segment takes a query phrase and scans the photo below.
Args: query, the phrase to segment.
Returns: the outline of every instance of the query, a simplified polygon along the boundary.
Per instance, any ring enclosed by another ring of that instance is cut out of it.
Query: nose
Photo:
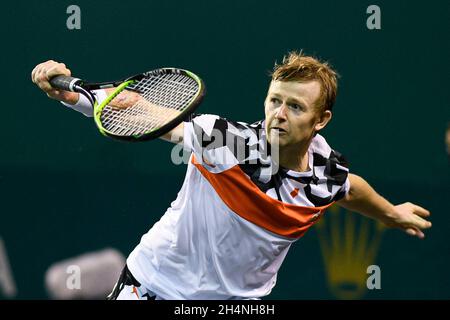
[[[284,103],[276,110],[275,117],[275,118],[285,120],[287,120],[287,108],[285,104]]]

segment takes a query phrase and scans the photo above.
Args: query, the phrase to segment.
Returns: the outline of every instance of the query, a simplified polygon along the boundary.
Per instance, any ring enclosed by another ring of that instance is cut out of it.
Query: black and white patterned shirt
[[[267,142],[264,121],[258,121],[252,124],[241,122],[230,121],[215,115],[202,114],[204,115],[193,115],[189,121],[185,122],[185,145],[197,155],[197,159],[203,159],[203,166],[213,173],[221,172],[238,165],[259,189],[271,197],[280,201],[301,206],[309,206],[320,207],[343,198],[349,189],[348,170],[347,162],[342,155],[330,147],[322,135],[316,134],[309,147],[309,170],[305,172],[298,172],[277,166],[273,160],[271,147]]]

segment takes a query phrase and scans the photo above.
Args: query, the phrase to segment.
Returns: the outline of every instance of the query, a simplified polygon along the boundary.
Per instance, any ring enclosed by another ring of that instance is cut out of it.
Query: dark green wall
[[[197,72],[204,80],[209,91],[198,112],[218,114],[231,119],[253,122],[263,116],[263,101],[269,79],[266,72],[289,50],[300,49],[330,61],[342,76],[333,120],[324,133],[331,145],[346,155],[354,172],[365,177],[385,196],[394,202],[412,201],[431,209],[434,226],[424,241],[409,238],[398,231],[384,231],[376,262],[382,269],[383,290],[366,293],[365,298],[449,298],[450,283],[447,271],[450,266],[448,233],[450,222],[447,200],[449,196],[449,159],[445,150],[444,133],[450,119],[448,82],[450,51],[448,37],[450,7],[448,1],[413,2],[409,1],[163,1],[19,1],[3,4],[1,24],[3,90],[0,153],[0,235],[6,246],[20,298],[45,298],[43,275],[48,266],[55,261],[108,246],[116,247],[126,254],[137,244],[141,236],[162,214],[181,186],[185,169],[170,162],[171,145],[160,141],[131,145],[108,140],[98,133],[92,120],[51,101],[32,84],[29,74],[36,64],[48,59],[65,62],[76,76],[99,81],[122,77],[145,70],[165,66],[181,67]],[[316,231],[312,230],[293,248],[281,270],[278,283],[270,298],[337,298],[329,292]],[[66,27],[66,8],[71,4],[79,4],[82,14],[82,29],[70,31]],[[366,28],[366,8],[372,4],[380,5],[382,29],[371,31]]]

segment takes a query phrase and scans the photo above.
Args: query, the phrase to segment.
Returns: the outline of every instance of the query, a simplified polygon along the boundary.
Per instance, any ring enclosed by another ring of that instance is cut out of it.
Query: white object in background
[[[0,240],[0,288],[1,292],[5,297],[9,298],[13,298],[16,296],[17,292],[16,286],[12,275],[8,258],[5,245],[1,237]]]
[[[45,278],[46,289],[52,299],[66,300],[71,299],[106,299],[106,297],[112,290],[126,262],[125,258],[117,249],[109,248],[100,251],[92,252],[58,262],[50,266],[46,273]]]

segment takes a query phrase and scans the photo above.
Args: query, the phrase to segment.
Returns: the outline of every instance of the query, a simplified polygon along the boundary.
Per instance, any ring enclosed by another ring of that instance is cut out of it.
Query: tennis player
[[[362,178],[349,172],[347,163],[340,153],[331,148],[320,132],[330,122],[337,91],[337,75],[330,65],[313,57],[293,52],[286,56],[281,64],[275,65],[265,101],[265,119],[252,124],[230,121],[215,115],[194,115],[164,136],[166,140],[182,144],[190,153],[186,176],[180,192],[160,220],[146,233],[127,259],[127,264],[108,299],[257,299],[268,295],[276,283],[278,271],[291,245],[303,236],[320,218],[328,207],[334,203],[382,222],[387,226],[399,228],[412,236],[424,238],[423,229],[431,228],[431,223],[425,219],[431,214],[425,209],[410,202],[394,205],[380,195]],[[49,97],[62,101],[66,106],[92,117],[92,106],[76,93],[53,90],[47,80],[56,75],[71,75],[64,64],[48,61],[36,66],[32,73],[32,79]],[[99,100],[106,94],[100,90],[96,95]]]

